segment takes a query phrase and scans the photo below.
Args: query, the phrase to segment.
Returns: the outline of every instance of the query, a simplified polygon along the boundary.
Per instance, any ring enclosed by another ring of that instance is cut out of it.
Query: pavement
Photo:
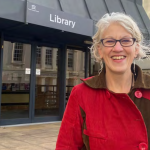
[[[14,126],[10,126],[0,127],[0,150],[55,150],[55,148],[57,137],[59,130],[61,122],[57,122],[55,123],[37,124],[32,125]]]

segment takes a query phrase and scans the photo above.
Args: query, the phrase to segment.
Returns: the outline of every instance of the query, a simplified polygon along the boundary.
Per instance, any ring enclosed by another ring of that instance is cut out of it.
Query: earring
[[[134,58],[133,67],[133,71],[135,76],[136,76],[135,65],[135,60]]]
[[[104,61],[100,60],[100,69],[98,71],[98,75],[100,75],[103,69],[103,62]]]

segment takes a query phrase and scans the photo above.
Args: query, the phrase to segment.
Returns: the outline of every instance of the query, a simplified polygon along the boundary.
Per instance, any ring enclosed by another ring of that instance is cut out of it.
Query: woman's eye
[[[127,39],[125,40],[120,41],[125,43],[127,42],[131,42],[132,41]]]
[[[110,41],[106,41],[106,43],[114,43],[114,41],[112,40],[108,40]]]

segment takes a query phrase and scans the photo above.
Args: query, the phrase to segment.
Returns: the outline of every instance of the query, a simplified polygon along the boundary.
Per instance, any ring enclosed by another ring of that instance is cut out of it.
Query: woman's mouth
[[[114,60],[120,60],[126,58],[126,56],[112,56],[111,58]]]

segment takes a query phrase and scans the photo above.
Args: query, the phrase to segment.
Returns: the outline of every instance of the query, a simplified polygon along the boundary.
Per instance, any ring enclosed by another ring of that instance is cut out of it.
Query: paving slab
[[[39,124],[22,126],[4,127],[0,127],[0,150],[55,150],[56,142],[61,122],[56,122],[58,123],[53,123]]]

